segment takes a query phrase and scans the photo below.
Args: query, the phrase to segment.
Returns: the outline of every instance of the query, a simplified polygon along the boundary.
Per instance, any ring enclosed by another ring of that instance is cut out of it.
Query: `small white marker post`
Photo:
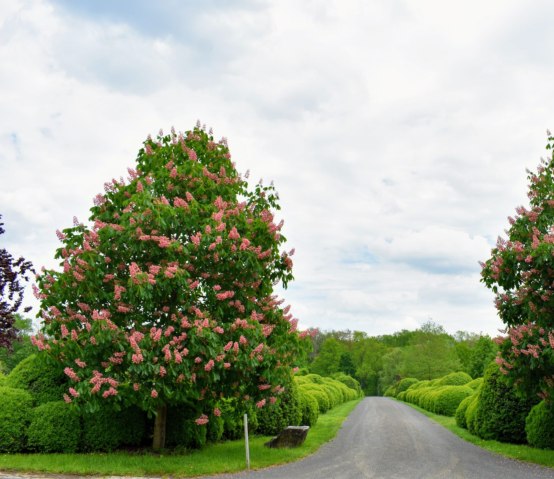
[[[247,469],[250,469],[250,456],[249,447],[248,426],[248,418],[247,414],[244,414],[244,427],[245,443],[246,457],[246,461]]]

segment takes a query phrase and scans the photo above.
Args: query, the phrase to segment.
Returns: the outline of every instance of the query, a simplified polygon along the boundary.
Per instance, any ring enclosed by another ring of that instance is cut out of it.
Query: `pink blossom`
[[[228,351],[233,347],[233,343],[234,342],[230,341],[224,346],[223,350],[227,352]]]
[[[213,412],[214,416],[219,417],[221,416],[221,412],[219,408],[215,407],[217,408],[214,408]]]
[[[237,227],[233,227],[229,233],[229,238],[235,240],[240,238],[240,236],[236,228]]]
[[[134,364],[138,364],[142,363],[143,359],[143,357],[141,353],[137,353],[132,355],[132,361]]]
[[[229,369],[231,366],[232,365],[228,362],[225,362],[223,366],[224,366],[225,369]]]
[[[213,327],[213,331],[219,334],[223,334],[224,333],[224,329],[222,327],[218,326],[214,328]]]
[[[69,390],[68,390],[71,395],[71,396],[75,397],[79,397],[79,394],[74,388],[70,387]]]
[[[66,367],[64,370],[64,372],[68,377],[74,381],[79,382],[80,380],[80,379],[77,375],[72,368]]]
[[[213,359],[210,359],[206,365],[204,367],[205,371],[210,372],[214,365],[214,363]]]
[[[209,421],[208,417],[204,414],[199,417],[199,418],[195,420],[195,423],[198,425],[204,425],[208,423]]]
[[[243,239],[240,246],[240,250],[245,250],[250,246],[250,242],[247,238],[243,238]]]
[[[68,337],[69,333],[67,326],[64,324],[62,324],[61,327],[61,334],[62,338]]]
[[[160,376],[163,377],[167,374],[167,372],[165,368],[166,367],[160,366],[159,373]]]
[[[158,392],[154,389],[152,389],[151,393],[151,397],[155,399],[156,398],[158,397]]]
[[[115,388],[111,387],[109,389],[103,392],[102,397],[105,398],[117,395],[117,391]]]
[[[239,339],[239,343],[243,345],[247,344],[248,342],[248,341],[242,334]]]
[[[196,364],[198,364],[202,362],[202,358],[198,357],[196,357],[194,361],[195,361]]]
[[[72,401],[72,400],[67,394],[63,394],[63,398],[66,403],[71,403]]]
[[[86,363],[78,358],[73,361],[81,368],[82,368],[86,367]]]
[[[262,408],[266,404],[266,400],[265,398],[261,400],[256,403],[256,407],[258,408]]]

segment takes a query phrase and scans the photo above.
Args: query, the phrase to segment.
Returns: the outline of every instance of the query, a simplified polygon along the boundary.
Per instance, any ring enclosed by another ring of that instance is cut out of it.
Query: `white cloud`
[[[6,247],[41,264],[52,265],[56,242],[54,231],[69,225],[74,214],[85,220],[93,197],[107,180],[124,175],[146,135],[162,128],[190,129],[198,117],[214,128],[217,135],[228,137],[238,168],[275,183],[281,195],[286,237],[297,250],[295,280],[285,295],[304,326],[359,329],[378,334],[419,325],[431,317],[451,331],[462,329],[494,333],[501,323],[496,319],[491,296],[479,282],[477,260],[483,260],[517,204],[525,203],[525,168],[537,165],[554,105],[550,92],[554,77],[554,68],[542,53],[552,34],[546,21],[554,7],[542,1],[529,6],[516,2],[468,2],[456,6],[437,1],[397,2],[332,1],[328,2],[243,2],[231,8],[213,0],[200,8],[168,2],[153,10],[149,2],[102,4],[102,9],[89,2],[22,0],[4,3],[0,28],[0,60],[10,74],[0,76],[0,160],[4,182],[0,195],[0,210],[6,224]]]

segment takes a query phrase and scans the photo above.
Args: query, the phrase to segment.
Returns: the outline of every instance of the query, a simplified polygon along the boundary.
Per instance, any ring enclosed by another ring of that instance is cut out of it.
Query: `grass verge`
[[[403,403],[417,410],[463,439],[484,449],[514,459],[554,468],[554,451],[534,448],[527,445],[505,443],[493,440],[484,440],[472,434],[465,429],[458,426],[454,417],[443,416],[431,413],[415,405],[405,402]]]
[[[129,454],[124,452],[80,454],[0,454],[0,471],[38,472],[87,475],[170,476],[188,477],[235,472],[245,470],[245,453],[244,440],[238,440],[209,445],[198,451],[190,451],[180,455]],[[250,457],[252,470],[294,461],[313,453],[323,444],[334,438],[346,418],[361,399],[341,404],[320,417],[316,425],[310,429],[306,441],[302,446],[292,449],[269,449],[263,445],[270,437],[250,437]]]

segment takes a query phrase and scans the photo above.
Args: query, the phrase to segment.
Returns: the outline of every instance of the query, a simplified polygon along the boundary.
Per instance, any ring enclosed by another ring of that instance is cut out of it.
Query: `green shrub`
[[[5,383],[6,383],[7,378],[4,374],[0,372],[0,387],[2,387],[6,385]]]
[[[526,419],[525,430],[528,443],[533,447],[544,449],[554,449],[554,407],[552,403],[542,401],[531,409]]]
[[[307,380],[315,384],[323,384],[324,380],[325,379],[321,376],[317,374],[312,373],[305,376],[304,376]]]
[[[330,409],[331,405],[328,394],[326,392],[323,386],[319,384],[312,383],[310,384],[299,384],[298,389],[306,394],[310,395],[315,398],[318,404],[319,413],[323,414]]]
[[[0,452],[5,452],[12,453],[21,451],[25,445],[25,434],[29,421],[33,401],[31,395],[26,391],[19,389],[4,387],[0,387]]]
[[[415,383],[408,387],[409,390],[414,390],[422,388],[429,387],[430,383],[430,381],[428,380],[423,380]]]
[[[474,391],[470,388],[466,386],[443,386],[436,391],[433,400],[433,412],[447,416],[454,416],[459,405],[466,398],[474,394]]]
[[[468,383],[467,382],[467,386],[472,388],[473,390],[477,391],[481,386],[483,382],[483,378],[481,377],[474,379]]]
[[[223,424],[224,428],[223,433],[223,438],[230,440],[238,439],[244,437],[244,424],[243,420],[245,412],[248,416],[249,431],[254,432],[258,429],[258,423],[257,412],[249,402],[240,401],[236,398],[226,398],[219,401],[218,406],[221,412],[221,419],[223,419]]]
[[[456,410],[455,414],[456,424],[460,427],[467,429],[466,416],[466,412],[469,405],[472,400],[473,395],[471,395],[462,400]]]
[[[74,453],[78,450],[81,435],[80,418],[79,413],[63,401],[55,401],[42,404],[37,407],[32,411],[30,424],[27,431],[28,441],[28,449],[32,451],[47,453]]]
[[[508,384],[505,377],[500,371],[497,363],[492,363],[487,367],[479,395],[479,405],[476,420],[478,424],[476,431],[477,435],[484,439],[493,439],[505,442],[522,443],[526,441],[525,432],[525,420],[531,409],[538,401],[533,399],[520,396],[512,386]]]
[[[396,397],[396,389],[395,387],[391,385],[384,391],[383,395],[386,397]]]
[[[404,401],[406,400],[406,397],[407,391],[403,391],[399,393],[398,394],[396,397],[398,399]]]
[[[61,400],[68,387],[68,379],[63,372],[63,368],[59,364],[49,362],[43,354],[38,353],[27,357],[16,366],[7,377],[6,382],[6,386],[14,388],[25,389],[29,391],[33,398],[36,405],[44,404],[44,403]]]
[[[298,390],[299,403],[302,415],[301,420],[301,425],[314,426],[317,422],[319,414],[319,407],[316,398],[311,395],[307,393],[299,387]]]
[[[223,436],[224,430],[224,420],[220,417],[213,415],[211,415],[208,422],[207,427],[207,441],[215,443],[221,440]]]
[[[418,379],[414,378],[405,378],[401,380],[397,383],[396,389],[396,393],[397,395],[402,392],[407,390],[412,386],[420,382]]]
[[[466,384],[472,381],[472,379],[470,375],[464,372],[454,372],[437,379],[435,385],[440,386],[461,386]]]
[[[282,394],[280,395],[275,404],[267,404],[257,412],[258,422],[258,433],[264,435],[276,435],[284,428],[288,426],[299,426],[302,419],[302,411],[299,402],[299,396],[298,387],[294,381],[291,381]]]
[[[189,449],[200,449],[206,444],[207,438],[207,425],[198,425],[194,422],[201,414],[196,408],[187,404],[167,407],[166,428],[166,447],[183,447]]]
[[[332,376],[332,378],[342,383],[351,389],[357,392],[357,397],[363,396],[363,392],[360,384],[357,380],[346,374],[342,373],[337,373]]]
[[[479,427],[478,419],[479,401],[479,394],[481,393],[477,393],[472,396],[470,396],[468,404],[466,409],[465,420],[468,431],[473,434],[477,436],[477,431]]]
[[[118,411],[113,410],[106,407],[90,414],[83,414],[82,419],[82,450],[87,451],[112,451],[123,445],[128,446],[137,446],[141,444],[145,434],[145,414],[139,409],[134,407]]]

